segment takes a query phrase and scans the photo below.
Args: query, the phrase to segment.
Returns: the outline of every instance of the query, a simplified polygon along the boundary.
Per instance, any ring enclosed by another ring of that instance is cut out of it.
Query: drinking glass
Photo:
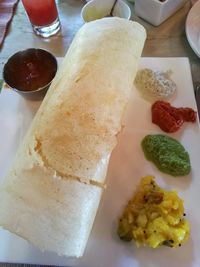
[[[60,29],[60,25],[57,8],[56,5],[55,0],[22,0],[25,9],[33,28],[34,32],[38,35],[42,36],[43,37],[48,37],[53,35],[57,33]]]

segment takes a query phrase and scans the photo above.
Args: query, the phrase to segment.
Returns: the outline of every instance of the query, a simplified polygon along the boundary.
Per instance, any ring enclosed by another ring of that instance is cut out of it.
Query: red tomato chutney
[[[156,101],[152,106],[151,110],[152,112],[152,122],[157,125],[164,131],[168,133],[172,133],[175,132],[180,129],[184,122],[196,122],[196,118],[197,116],[196,112],[191,108],[185,107],[184,109],[183,107],[177,108],[170,105],[170,103],[162,101]]]

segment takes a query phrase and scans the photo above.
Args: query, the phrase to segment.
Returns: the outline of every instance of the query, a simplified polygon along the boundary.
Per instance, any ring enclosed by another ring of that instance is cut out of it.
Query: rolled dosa
[[[117,142],[116,136],[121,128],[121,119],[129,98],[146,36],[144,28],[138,23],[117,18],[105,18],[84,25],[76,35],[52,84],[31,125],[0,190],[0,225],[12,232],[24,238],[42,250],[53,251],[60,255],[80,257],[83,253],[94,221],[105,182],[106,173],[111,153]]]

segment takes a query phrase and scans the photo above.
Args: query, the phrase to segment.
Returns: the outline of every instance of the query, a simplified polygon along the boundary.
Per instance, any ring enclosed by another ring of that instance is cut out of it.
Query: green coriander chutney
[[[141,144],[145,155],[147,159],[147,160],[151,161],[156,165],[159,170],[165,173],[169,174],[173,176],[183,176],[189,174],[191,170],[190,160],[188,152],[185,149],[178,141],[168,136],[164,135],[158,135],[160,134],[156,135],[148,135],[143,139]]]

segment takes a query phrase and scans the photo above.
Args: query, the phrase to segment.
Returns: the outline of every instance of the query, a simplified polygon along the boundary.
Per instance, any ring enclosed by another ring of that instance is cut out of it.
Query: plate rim
[[[198,15],[198,7],[200,11],[200,0],[198,0],[193,6],[188,13],[186,20],[186,25],[185,30],[186,28],[185,32],[186,30],[186,36],[190,46],[191,46],[192,49],[199,58],[200,56],[200,49],[197,48],[196,43],[195,45],[191,39],[190,34],[190,30],[189,23],[191,18],[193,14],[193,13],[197,13]],[[200,29],[199,31],[199,38],[200,36]]]

